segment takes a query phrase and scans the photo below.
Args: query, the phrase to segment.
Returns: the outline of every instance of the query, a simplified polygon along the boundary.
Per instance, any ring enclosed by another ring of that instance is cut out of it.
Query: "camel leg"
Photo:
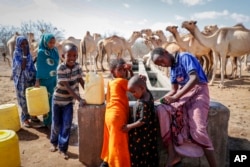
[[[95,57],[95,64],[96,70],[99,70],[98,64],[98,60],[99,54],[98,52]]]
[[[220,88],[224,88],[224,77],[223,72],[226,68],[225,67],[226,57],[225,53],[224,55],[220,55],[221,57],[221,81],[219,86]]]
[[[217,65],[219,60],[218,56],[219,57],[218,53],[215,53],[213,50],[213,61],[214,59],[213,70],[212,79],[210,80],[209,85],[213,85],[213,84],[215,77],[217,69]]]

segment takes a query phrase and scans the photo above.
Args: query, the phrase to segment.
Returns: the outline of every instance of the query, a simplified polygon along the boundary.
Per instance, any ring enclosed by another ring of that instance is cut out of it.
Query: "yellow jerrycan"
[[[15,132],[16,131],[10,130],[0,130],[0,166],[3,167],[19,167],[21,166],[20,153],[19,146],[18,137]]]
[[[48,113],[50,109],[49,104],[48,94],[47,90],[45,86],[42,86],[38,87],[32,87],[26,88],[26,98],[28,111],[31,116],[36,116],[43,115]]]
[[[0,105],[0,130],[11,130],[16,131],[20,130],[21,126],[20,124],[20,120],[18,110],[18,108],[16,104],[4,104]]]
[[[85,77],[84,93],[84,97],[88,105],[89,104],[99,104],[99,105],[104,103],[105,99],[104,92],[104,81],[103,77],[101,73],[92,72],[88,72]]]

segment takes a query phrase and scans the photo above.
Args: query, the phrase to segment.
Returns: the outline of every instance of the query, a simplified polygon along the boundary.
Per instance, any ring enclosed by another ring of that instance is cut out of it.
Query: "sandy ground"
[[[215,99],[230,109],[230,115],[228,131],[229,141],[229,149],[244,150],[250,150],[250,101],[250,73],[246,71],[243,71],[243,76],[239,80],[239,78],[232,80],[226,79],[225,85],[228,86],[224,89],[218,88],[219,79],[217,78],[214,86],[209,86],[211,99]],[[78,147],[78,138],[77,129],[72,130],[72,134],[70,140],[69,146],[69,150],[70,160],[64,160],[62,156],[58,152],[54,153],[49,152],[50,145],[49,141],[49,137],[50,131],[46,128],[26,128],[22,127],[17,133],[19,138],[19,142],[21,161],[22,167],[57,167],[62,166],[67,167],[72,166],[76,167],[80,167],[84,166],[78,159],[79,152]],[[11,69],[7,62],[3,62],[3,58],[0,57],[0,104],[14,103],[17,104],[17,102],[13,85],[13,81],[10,81],[10,73]],[[77,119],[78,118],[74,117],[74,123],[77,124]],[[75,115],[76,115],[77,110],[76,108]]]

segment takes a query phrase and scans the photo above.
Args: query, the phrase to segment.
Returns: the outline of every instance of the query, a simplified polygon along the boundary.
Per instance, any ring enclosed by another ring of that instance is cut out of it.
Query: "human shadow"
[[[26,141],[36,140],[40,137],[39,136],[27,130],[22,128],[23,129],[21,129],[17,132],[16,133],[19,139],[19,140]]]

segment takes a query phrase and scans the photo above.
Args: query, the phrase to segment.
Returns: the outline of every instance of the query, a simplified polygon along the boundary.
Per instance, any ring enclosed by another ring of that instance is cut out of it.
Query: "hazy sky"
[[[111,34],[114,32],[119,35],[127,37],[135,30],[139,30],[147,28],[154,30],[162,29],[167,34],[165,28],[170,25],[177,25],[180,32],[185,32],[187,31],[181,28],[181,23],[185,20],[198,20],[197,24],[201,31],[205,25],[216,24],[220,27],[225,26],[232,26],[238,23],[243,23],[248,29],[250,26],[250,0],[165,0],[0,0],[0,24],[5,25],[11,25],[20,26],[20,22],[43,20],[50,23],[59,28],[65,30],[65,37],[72,36],[78,38],[82,38],[86,31],[90,31],[90,33],[107,33]]]

